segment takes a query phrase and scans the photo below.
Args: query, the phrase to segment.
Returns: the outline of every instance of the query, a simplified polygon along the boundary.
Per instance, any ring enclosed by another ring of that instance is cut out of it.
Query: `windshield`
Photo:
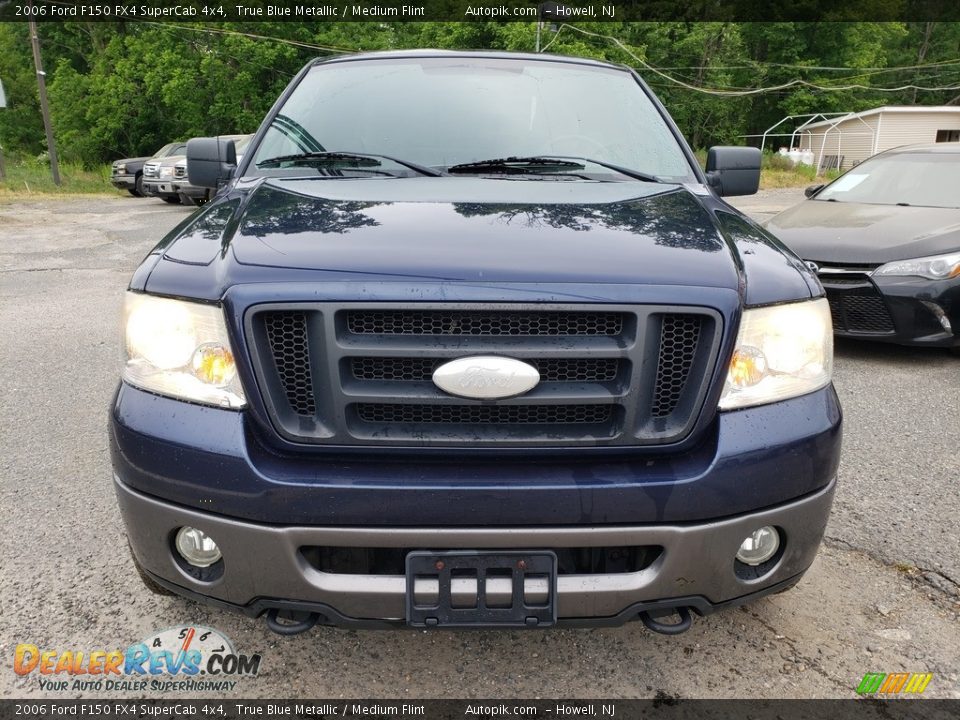
[[[252,139],[253,135],[248,135],[240,136],[235,142],[235,150],[238,155],[241,155],[246,149]]]
[[[437,169],[494,158],[542,156],[572,156],[590,158],[675,181],[696,181],[680,145],[653,104],[629,73],[611,68],[537,60],[449,57],[339,62],[316,66],[308,72],[275,117],[248,170],[257,174],[255,164],[272,158],[307,152],[335,151],[383,155]]]
[[[884,205],[911,205],[933,207],[960,208],[960,154],[942,153],[918,153],[882,155],[866,161],[849,171],[817,194],[815,200],[826,201],[853,202]]]
[[[170,152],[176,145],[176,143],[170,143],[165,145],[154,153],[153,158],[160,158],[165,157],[170,154]]]

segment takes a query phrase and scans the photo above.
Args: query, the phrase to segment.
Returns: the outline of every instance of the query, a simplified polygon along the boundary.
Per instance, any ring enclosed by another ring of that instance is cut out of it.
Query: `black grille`
[[[614,336],[622,334],[624,325],[623,313],[607,312],[538,312],[489,311],[481,312],[443,311],[403,311],[355,310],[347,314],[347,327],[351,333],[365,335],[450,335],[473,336]]]
[[[530,304],[424,303],[409,309],[390,304],[317,302],[261,306],[246,314],[255,370],[270,419],[280,434],[291,441],[333,446],[404,447],[505,447],[626,446],[673,443],[683,439],[695,426],[717,359],[721,325],[719,313],[710,309],[652,305]],[[542,381],[519,398],[482,401],[454,397],[432,383],[432,374],[441,363],[481,354],[519,359],[537,367]]]
[[[664,417],[673,413],[683,397],[689,376],[695,360],[700,339],[703,320],[702,316],[683,314],[664,315],[662,319],[659,356],[651,414],[655,417]]]
[[[862,286],[865,281],[862,276],[854,275],[845,277],[833,275],[831,276],[821,275],[820,278],[822,283],[838,286]]]
[[[363,422],[378,424],[460,424],[482,425],[499,424],[515,425],[538,424],[542,425],[561,424],[595,424],[609,422],[613,408],[609,405],[423,405],[401,404],[365,403],[357,405],[358,415]]]
[[[431,381],[433,371],[449,358],[377,357],[358,357],[351,360],[351,370],[353,377],[359,380],[411,381]],[[542,382],[608,382],[616,379],[621,361],[616,358],[591,359],[587,358],[535,359],[525,360],[538,369]]]
[[[264,314],[264,324],[276,369],[287,399],[294,412],[300,415],[311,416],[317,412],[313,389],[310,356],[307,338],[307,325],[305,312],[277,312]]]
[[[300,551],[305,560],[315,569],[326,573],[364,575],[387,575],[404,576],[406,571],[406,556],[419,548],[301,546]],[[558,564],[557,570],[560,575],[604,574],[634,573],[649,567],[664,550],[661,546],[644,546],[578,547],[549,547],[557,556]]]
[[[895,330],[892,318],[886,305],[882,298],[871,286],[845,292],[828,292],[828,298],[834,329],[841,332],[884,334],[892,334]]]

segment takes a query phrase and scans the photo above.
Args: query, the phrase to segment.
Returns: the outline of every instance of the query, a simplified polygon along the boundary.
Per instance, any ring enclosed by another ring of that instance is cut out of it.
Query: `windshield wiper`
[[[324,151],[320,152],[306,152],[269,158],[255,164],[259,168],[278,167],[286,162],[292,165],[341,165],[350,166],[354,169],[362,169],[382,166],[381,160],[386,160],[415,171],[420,174],[433,177],[442,176],[441,172],[413,163],[388,156],[362,153],[335,151]]]
[[[524,173],[563,172],[570,170],[584,170],[587,163],[601,166],[631,178],[648,182],[664,182],[656,176],[595,159],[572,156],[540,156],[518,157],[511,157],[492,159],[454,165],[447,169],[448,173],[457,174],[494,172],[520,174]]]
[[[537,156],[523,157],[510,156],[503,158],[498,158],[458,164],[449,167],[446,171],[452,174],[480,174],[489,172],[494,173],[517,174],[529,173],[534,174],[538,173],[574,170],[582,170],[585,166],[581,163],[563,159]]]
[[[653,174],[647,173],[604,161],[601,161],[590,158],[585,158],[570,156],[560,156],[563,158],[569,157],[573,159],[595,164],[632,178],[646,182],[663,183],[667,181]]]

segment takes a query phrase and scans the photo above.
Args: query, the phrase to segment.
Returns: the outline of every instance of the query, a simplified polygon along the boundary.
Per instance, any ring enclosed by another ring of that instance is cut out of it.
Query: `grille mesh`
[[[317,412],[313,389],[309,349],[307,339],[307,326],[306,317],[303,312],[278,312],[264,314],[264,322],[268,340],[279,377],[287,399],[296,414],[311,416]]]
[[[479,425],[502,424],[595,424],[608,422],[611,418],[613,408],[609,405],[422,405],[367,403],[357,405],[358,415],[363,422],[382,424],[464,424]]]
[[[445,446],[466,445],[624,445],[674,441],[687,433],[696,419],[715,359],[716,322],[711,312],[703,309],[579,305],[564,308],[529,306],[512,310],[486,306],[360,307],[334,303],[264,307],[252,316],[256,368],[277,430],[286,438],[333,445],[398,446],[405,443]],[[444,362],[475,354],[513,357],[519,348],[541,375],[541,386],[520,399],[486,402],[444,396],[432,384],[432,373]]]
[[[852,332],[875,333],[893,333],[895,329],[892,318],[883,300],[871,287],[854,293],[842,293],[836,294],[828,293],[828,300],[835,329]]]
[[[675,411],[683,395],[694,361],[701,333],[702,321],[701,316],[682,314],[663,315],[661,330],[659,358],[651,414],[655,417],[666,417]]]
[[[433,371],[446,359],[403,357],[359,357],[351,359],[351,369],[353,377],[359,380],[412,381],[431,381]],[[542,382],[606,382],[614,380],[618,374],[620,362],[618,358],[582,359],[554,358],[550,359],[533,359],[526,361],[538,368]]]
[[[454,311],[419,311],[353,310],[347,314],[347,328],[353,334],[418,335],[509,336],[615,336],[623,333],[623,313],[609,312],[580,312],[494,311],[476,312]]]

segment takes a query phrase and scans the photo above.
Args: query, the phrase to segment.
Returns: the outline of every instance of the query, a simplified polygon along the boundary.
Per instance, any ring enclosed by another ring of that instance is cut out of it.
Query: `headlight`
[[[173,175],[173,167],[169,166],[165,166],[160,168],[159,172],[159,176],[161,179],[166,178],[171,178]]]
[[[960,253],[946,254],[892,262],[883,265],[872,273],[876,276],[917,276],[933,280],[942,280],[960,277]]]
[[[122,376],[125,381],[138,387],[161,394],[206,404],[239,409],[246,405],[244,391],[239,381],[221,307],[212,306],[128,292],[125,299],[124,322],[126,361]]]
[[[125,164],[118,164],[114,166],[117,175],[118,174],[124,174],[126,170],[126,168]]]
[[[826,386],[832,378],[833,342],[831,318],[827,299],[822,299],[744,310],[736,343],[719,405],[720,409],[727,410],[764,404],[805,394]]]

